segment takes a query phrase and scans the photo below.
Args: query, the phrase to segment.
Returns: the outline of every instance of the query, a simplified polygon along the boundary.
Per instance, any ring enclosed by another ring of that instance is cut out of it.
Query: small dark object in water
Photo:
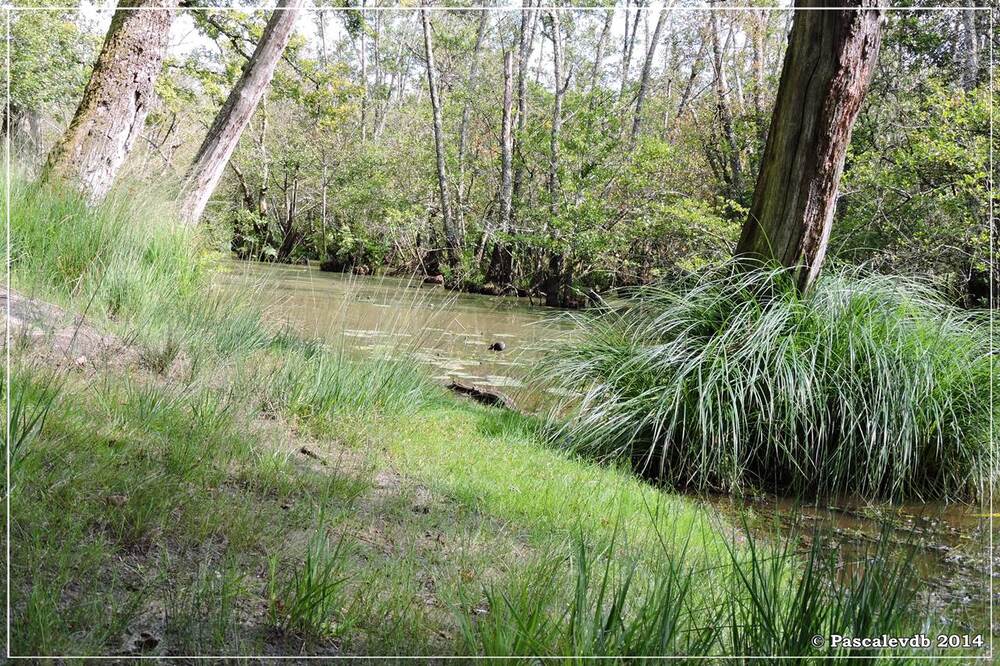
[[[440,274],[437,275],[429,276],[425,278],[423,282],[426,284],[444,285],[444,276]]]
[[[503,394],[493,390],[457,381],[453,381],[447,386],[450,390],[467,396],[480,403],[491,406],[500,407],[512,410],[516,410],[513,400],[507,396]]]
[[[489,350],[497,352],[503,352],[506,348],[506,344],[502,341],[496,341],[489,346]]]

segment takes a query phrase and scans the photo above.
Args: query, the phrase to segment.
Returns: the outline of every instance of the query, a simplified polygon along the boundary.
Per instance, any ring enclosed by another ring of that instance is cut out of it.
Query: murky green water
[[[426,365],[431,376],[444,383],[454,379],[494,388],[514,398],[521,407],[536,405],[545,388],[528,388],[528,377],[545,343],[567,331],[551,323],[554,310],[533,306],[524,299],[487,297],[453,292],[412,279],[354,276],[321,272],[314,268],[233,261],[219,279],[226,288],[254,290],[267,306],[269,317],[302,333],[363,354],[384,354],[407,357]],[[790,527],[790,516],[820,528],[827,542],[847,563],[863,550],[863,546],[878,537],[884,523],[892,524],[891,537],[901,552],[913,550],[913,564],[920,581],[922,600],[938,619],[974,632],[989,633],[990,569],[1000,571],[1000,552],[990,549],[990,525],[987,508],[952,504],[873,505],[846,501],[813,506],[796,506],[793,500],[771,498],[745,503],[727,497],[701,498],[713,508],[734,517],[741,511],[750,510],[756,517],[751,527],[766,532],[777,522],[786,529]],[[488,349],[493,342],[503,342],[507,348],[500,353]]]
[[[219,279],[227,288],[256,290],[267,306],[269,316],[301,333],[360,353],[405,356],[427,366],[432,377],[442,382],[458,380],[492,388],[523,402],[533,393],[526,390],[526,377],[545,342],[558,334],[559,327],[551,322],[554,310],[530,304],[526,299],[489,297],[448,291],[438,285],[424,285],[419,278],[371,277],[322,272],[314,267],[264,264],[233,261]],[[489,350],[493,343],[504,343],[503,352]]]

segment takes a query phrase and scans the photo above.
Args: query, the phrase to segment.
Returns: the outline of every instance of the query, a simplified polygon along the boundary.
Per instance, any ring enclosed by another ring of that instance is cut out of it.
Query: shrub
[[[728,264],[676,282],[639,289],[595,312],[571,315],[583,335],[550,354],[546,376],[581,396],[561,408],[565,417],[556,422],[555,435],[574,449],[605,457],[627,456],[644,472],[680,487],[735,489],[751,484],[800,493],[854,492],[867,496],[955,497],[983,494],[988,484],[991,361],[988,334],[982,314],[954,309],[924,284],[907,279],[829,270],[808,294],[800,295],[786,271]]]

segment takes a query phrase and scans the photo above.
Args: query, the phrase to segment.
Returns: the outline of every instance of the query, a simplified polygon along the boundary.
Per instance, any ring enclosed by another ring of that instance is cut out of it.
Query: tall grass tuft
[[[744,528],[745,545],[728,548],[729,557],[712,569],[694,569],[683,554],[665,550],[653,560],[615,542],[603,548],[588,546],[582,536],[576,536],[569,557],[545,560],[531,573],[485,589],[485,604],[469,612],[466,606],[457,615],[463,650],[490,656],[564,657],[561,663],[588,663],[597,656],[600,663],[623,663],[623,659],[643,657],[713,657],[720,663],[744,663],[743,657],[799,658],[804,664],[820,657],[843,663],[868,656],[871,663],[907,663],[907,656],[927,657],[931,652],[849,650],[828,644],[829,636],[907,636],[932,630],[926,613],[921,613],[914,594],[915,582],[907,553],[893,553],[888,531],[879,541],[847,561],[822,547],[823,533],[812,533],[812,544],[802,555],[798,533],[788,533],[766,541]]]
[[[342,537],[331,547],[325,534],[321,529],[313,537],[307,546],[304,563],[282,582],[277,559],[271,558],[268,586],[270,621],[278,628],[310,638],[328,637],[336,633],[336,615],[344,610],[345,588],[351,577],[345,572],[348,562],[348,553]]]
[[[927,285],[908,279],[829,270],[808,294],[800,295],[786,271],[729,264],[675,282],[639,289],[595,312],[571,315],[583,335],[551,353],[546,377],[580,396],[563,409],[554,434],[577,450],[602,457],[629,457],[642,472],[679,486],[732,489],[755,485],[799,493],[851,492],[873,497],[950,497],[982,495],[989,484],[990,348],[984,315],[950,307]]]
[[[32,184],[16,174],[11,175],[11,266],[20,289],[31,288],[88,301],[93,297],[95,306],[112,318],[149,319],[153,308],[189,299],[197,295],[206,283],[202,254],[192,232],[173,223],[173,211],[164,197],[143,187],[118,186],[99,206],[89,206],[85,199],[65,186]]]

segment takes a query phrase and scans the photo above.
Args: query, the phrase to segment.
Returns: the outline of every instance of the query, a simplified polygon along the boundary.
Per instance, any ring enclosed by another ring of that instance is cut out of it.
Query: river
[[[526,299],[489,297],[449,291],[440,286],[423,284],[418,278],[371,277],[326,273],[310,267],[233,261],[218,279],[224,288],[256,291],[271,319],[300,333],[361,354],[384,354],[411,359],[426,366],[431,377],[443,383],[458,380],[492,388],[510,396],[521,406],[537,405],[547,390],[528,385],[528,374],[545,344],[566,332],[565,324],[554,324],[552,309],[532,305]],[[1000,572],[1000,551],[991,549],[989,509],[985,506],[935,503],[891,505],[844,500],[799,507],[793,501],[771,497],[739,502],[724,496],[700,499],[732,518],[743,511],[752,515],[751,528],[765,532],[777,523],[787,529],[792,516],[822,530],[828,546],[849,557],[877,537],[884,524],[892,526],[890,534],[900,550],[914,548],[913,565],[922,585],[921,597],[935,615],[969,631],[987,633],[991,571]],[[501,353],[489,348],[498,341],[506,347]],[[994,603],[1000,606],[1000,594],[994,595]]]
[[[258,291],[272,320],[291,327],[307,337],[320,338],[330,345],[365,354],[378,354],[409,358],[427,367],[432,378],[443,383],[458,380],[504,392],[520,404],[537,401],[537,395],[526,386],[526,372],[539,356],[543,345],[558,335],[561,325],[553,321],[553,309],[533,305],[525,298],[484,296],[446,290],[440,285],[424,285],[420,278],[374,277],[322,272],[313,267],[233,261],[218,279],[228,288]],[[500,352],[489,349],[497,342],[505,348]]]

